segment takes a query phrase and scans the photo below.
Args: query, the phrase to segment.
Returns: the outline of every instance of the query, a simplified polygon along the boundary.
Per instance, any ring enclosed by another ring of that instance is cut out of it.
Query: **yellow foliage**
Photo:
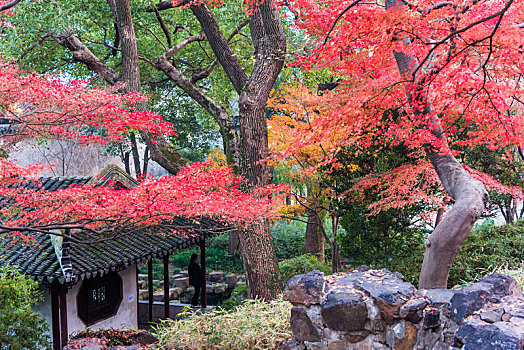
[[[213,164],[214,165],[219,166],[223,166],[227,165],[227,160],[226,156],[222,151],[222,150],[218,148],[213,148],[215,149],[212,149],[207,158],[207,160],[212,162]]]

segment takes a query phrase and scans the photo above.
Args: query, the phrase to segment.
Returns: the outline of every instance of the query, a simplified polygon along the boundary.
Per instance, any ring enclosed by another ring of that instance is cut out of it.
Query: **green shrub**
[[[279,349],[282,344],[292,336],[289,321],[291,306],[290,302],[285,302],[280,299],[266,303],[259,300],[247,300],[232,311],[227,311],[219,309],[199,315],[193,315],[182,320],[170,320],[164,321],[154,330],[160,342],[156,345],[156,349],[207,350],[218,350],[249,349],[253,350],[266,349]]]
[[[306,224],[301,222],[295,221],[290,222],[284,221],[278,221],[272,226],[271,230],[276,253],[278,261],[293,258],[298,256],[304,254],[305,234]]]
[[[331,273],[331,266],[327,265],[319,260],[317,256],[313,254],[304,254],[297,257],[290,259],[282,261],[279,264],[281,275],[281,279],[284,286],[290,278],[296,275],[306,273],[314,270],[318,270],[322,272],[327,275]]]
[[[247,285],[245,284],[237,284],[233,290],[230,298],[223,301],[220,305],[221,308],[227,311],[231,311],[242,304],[244,300],[246,300],[248,295],[247,292]]]
[[[451,268],[448,281],[448,288],[459,285],[475,282],[497,267],[504,266],[509,269],[517,268],[524,260],[524,222],[499,226],[494,226],[492,219],[476,225],[464,243]],[[417,285],[423,259],[424,245],[420,244],[412,247],[411,253],[407,255],[395,256],[389,261],[387,265],[379,263],[370,265],[374,267],[386,267],[392,271],[397,271],[403,274],[405,280]]]
[[[524,260],[524,222],[518,222],[514,224],[509,224],[501,226],[494,226],[492,220],[488,220],[482,224],[476,226],[466,240],[450,271],[448,283],[448,287],[452,287],[455,285],[473,282],[484,276],[489,269],[494,267],[505,266],[510,269],[517,268]]]
[[[38,302],[43,299],[38,290],[38,283],[20,273],[13,267],[6,266],[0,268],[0,350],[50,349],[50,344],[47,336],[48,326],[46,322],[41,318],[39,314],[31,310],[30,306]]]
[[[238,251],[233,254],[229,253],[229,236],[225,234],[206,240],[206,270],[219,271],[224,271],[234,273],[243,273],[242,259]],[[198,246],[179,251],[171,256],[171,261],[174,266],[186,271],[190,258],[193,253],[199,254]]]

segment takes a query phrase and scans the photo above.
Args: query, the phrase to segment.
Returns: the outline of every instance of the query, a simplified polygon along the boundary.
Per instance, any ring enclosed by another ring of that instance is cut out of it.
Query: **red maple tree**
[[[487,178],[470,169],[465,169],[455,156],[465,147],[509,148],[522,146],[523,124],[524,4],[522,0],[481,1],[475,0],[434,2],[430,1],[387,0],[383,2],[294,0],[293,7],[298,26],[317,39],[317,46],[308,49],[312,54],[297,59],[307,69],[320,68],[328,69],[341,79],[336,91],[329,94],[330,104],[339,107],[317,118],[295,143],[298,148],[317,142],[334,143],[328,158],[334,160],[339,149],[356,145],[362,147],[404,144],[423,160],[417,162],[420,172],[431,167],[454,204],[427,240],[420,282],[421,288],[445,288],[450,267],[464,240],[483,211],[488,198],[485,186],[479,181]]]
[[[67,237],[71,240],[77,240],[70,230],[82,230],[93,234],[93,241],[101,241],[114,238],[129,229],[169,222],[173,216],[197,217],[209,217],[224,223],[232,228],[245,227],[251,223],[268,218],[275,214],[273,206],[277,197],[271,196],[285,188],[271,185],[257,188],[248,193],[240,189],[245,179],[234,174],[231,167],[214,165],[209,162],[193,164],[179,171],[176,175],[157,179],[146,177],[134,188],[127,190],[109,187],[77,186],[51,192],[45,191],[39,183],[38,174],[44,166],[37,164],[22,169],[7,159],[0,159],[0,196],[2,200],[0,233],[17,233],[22,239],[30,240],[32,234],[53,232]],[[50,75],[45,76],[21,71],[16,65],[3,62],[0,66],[0,95],[2,118],[8,125],[0,137],[1,146],[6,149],[27,138],[68,139],[87,143],[112,141],[125,142],[124,134],[138,130],[146,130],[152,134],[174,134],[175,130],[157,114],[152,112],[135,111],[130,107],[146,97],[136,93],[122,94],[112,90],[92,87],[86,81],[62,81]],[[182,234],[174,229],[172,234]]]

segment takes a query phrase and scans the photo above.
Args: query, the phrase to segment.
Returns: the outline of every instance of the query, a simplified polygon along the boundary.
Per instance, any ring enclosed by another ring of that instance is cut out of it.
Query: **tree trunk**
[[[312,212],[308,212],[308,217],[305,235],[305,253],[315,254],[321,261],[325,261],[324,248],[325,250],[324,239],[321,230],[317,222],[320,221],[320,218],[317,219],[318,214]]]
[[[135,173],[135,178],[139,178],[142,174],[141,170],[141,166],[139,154],[137,141],[136,137],[134,133],[129,133],[129,137],[131,144],[131,153],[133,158],[133,162]]]
[[[280,293],[280,274],[269,226],[269,222],[253,224],[248,231],[239,231],[239,245],[243,259],[243,263],[246,274],[246,280],[248,288],[248,294],[250,298],[258,297],[267,300],[275,298]],[[252,188],[267,184],[268,180],[267,162],[262,161],[268,157],[268,139],[265,109],[266,99],[256,98],[255,94],[246,92],[241,95],[240,102],[240,135],[242,135],[241,144],[241,162],[240,170],[242,174],[248,181],[248,186]]]
[[[280,272],[270,233],[268,228],[269,222],[252,224],[249,230],[242,230],[238,231],[239,245],[242,255],[248,289],[248,298],[259,298],[265,300],[269,300],[273,299],[280,294]]]
[[[442,219],[426,242],[426,248],[419,283],[419,288],[446,288],[449,271],[455,258],[459,252],[464,241],[471,231],[473,225],[483,212],[488,196],[483,184],[471,178],[466,172],[460,163],[452,156],[439,154],[426,148],[426,153],[430,159],[444,187],[451,197],[455,199],[455,203],[452,208]]]
[[[239,113],[241,148],[241,155],[240,172],[247,180],[249,186],[255,187],[267,184],[268,180],[268,172],[266,160],[268,156],[268,138],[266,113],[265,109],[270,92],[283,66],[286,49],[286,38],[278,12],[274,6],[266,2],[258,6],[257,11],[251,15],[249,23],[252,40],[255,47],[255,65],[246,86],[241,91],[239,99]],[[239,234],[240,247],[243,258],[249,296],[267,299],[275,298],[280,292],[280,274],[268,222],[252,225],[249,234],[245,231]],[[238,84],[239,79],[231,82]],[[216,55],[222,65],[223,61]]]
[[[464,241],[471,231],[473,225],[481,215],[488,199],[488,195],[482,183],[473,179],[464,169],[454,156],[442,154],[441,150],[435,149],[427,143],[423,148],[431,162],[444,188],[455,201],[455,203],[449,212],[444,216],[426,241],[426,249],[419,281],[419,288],[429,289],[436,288],[446,288],[450,269],[454,260],[459,252]],[[395,57],[401,76],[408,75],[417,68],[418,63],[415,58],[402,52],[394,52]],[[411,103],[415,114],[421,113],[429,114],[431,110],[431,105],[426,105],[420,110],[421,96],[410,96]],[[386,0],[386,10],[400,10],[406,5],[400,0]],[[436,136],[445,141],[445,136],[440,126],[431,131]],[[405,44],[409,46],[409,39],[404,39]],[[438,120],[433,120],[434,125],[439,125]],[[416,91],[417,83],[415,82],[414,87]]]

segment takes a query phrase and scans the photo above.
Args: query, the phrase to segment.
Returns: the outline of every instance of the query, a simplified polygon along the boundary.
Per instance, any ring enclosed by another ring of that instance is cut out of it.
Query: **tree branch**
[[[22,1],[20,0],[14,0],[10,2],[2,5],[0,7],[0,12],[7,10],[15,6]]]
[[[167,41],[168,47],[172,47],[172,40],[171,35],[167,26],[163,18],[158,10],[155,10],[155,14],[158,21],[163,31]]]
[[[343,17],[342,16],[352,8],[360,3],[363,0],[356,0],[345,8],[336,18],[329,31],[328,32],[324,41],[324,45],[328,43],[329,37],[334,29],[339,20]]]
[[[239,61],[232,51],[218,24],[215,16],[204,3],[197,5],[191,5],[191,10],[200,23],[210,45],[215,55],[238,94],[240,94],[248,81],[248,78]]]
[[[77,37],[70,33],[68,34],[60,34],[52,35],[52,37],[57,43],[71,51],[73,54],[73,60],[85,64],[89,69],[98,74],[107,82],[112,85],[114,85],[120,81],[120,76],[111,68],[103,62],[84,45]]]

